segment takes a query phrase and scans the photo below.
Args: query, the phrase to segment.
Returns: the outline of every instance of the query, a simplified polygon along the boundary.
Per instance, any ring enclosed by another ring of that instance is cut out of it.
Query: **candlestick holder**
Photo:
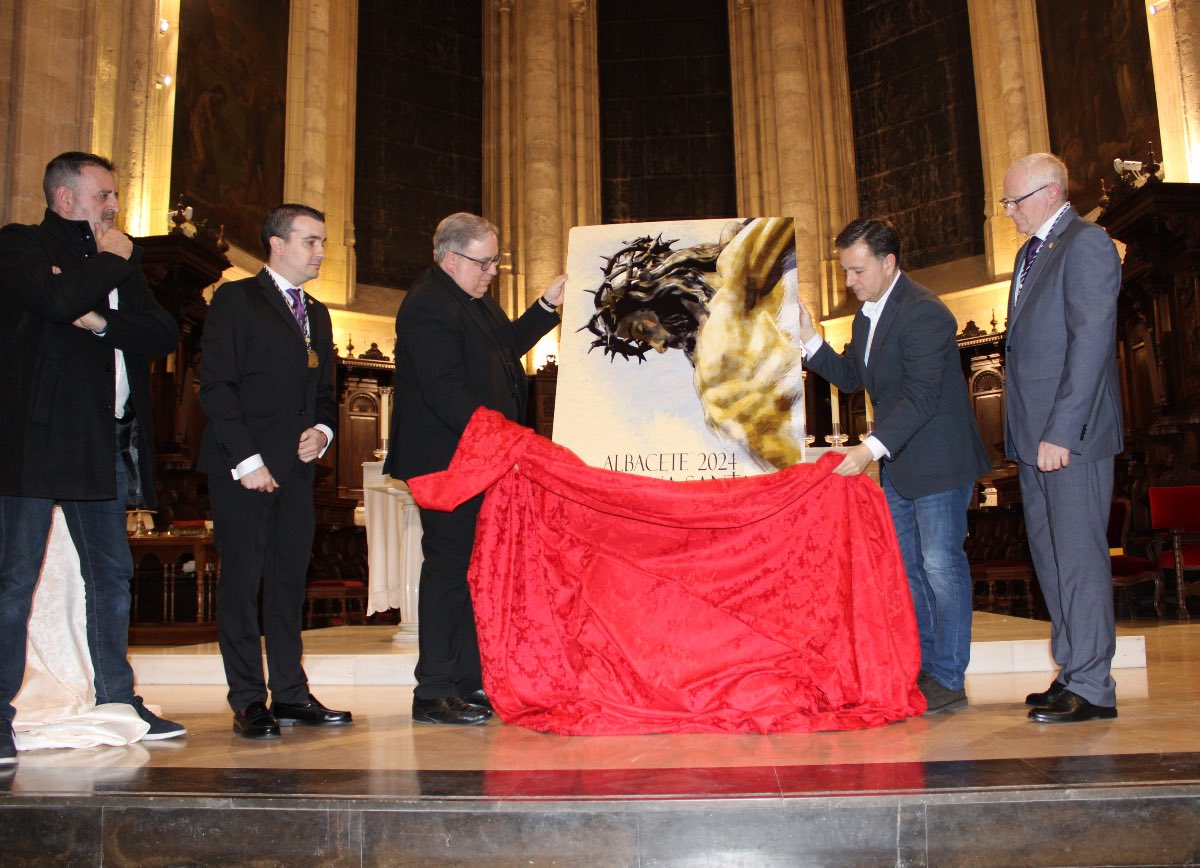
[[[389,447],[389,441],[386,437],[381,439],[379,448],[375,449],[372,454],[376,459],[381,461],[385,459],[387,455]]]
[[[824,440],[830,447],[837,448],[845,445],[849,440],[849,436],[841,433],[840,423],[834,422],[832,426],[832,434],[825,436]]]
[[[865,443],[867,439],[873,435],[873,424],[869,421],[867,421],[864,431],[858,436],[859,443]]]

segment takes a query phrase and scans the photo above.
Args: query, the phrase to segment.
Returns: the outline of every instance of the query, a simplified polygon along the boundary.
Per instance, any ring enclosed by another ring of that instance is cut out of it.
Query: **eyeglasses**
[[[501,259],[500,255],[485,259],[479,259],[465,254],[458,251],[452,251],[458,256],[468,260],[479,266],[482,271],[486,271],[494,266],[498,266]]]
[[[1014,198],[1001,198],[999,201],[1003,208],[1006,210],[1010,208],[1016,208],[1020,203],[1049,186],[1049,182],[1024,195]]]

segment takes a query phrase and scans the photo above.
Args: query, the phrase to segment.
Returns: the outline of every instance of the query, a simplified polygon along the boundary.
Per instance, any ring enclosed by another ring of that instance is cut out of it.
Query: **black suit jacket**
[[[202,344],[200,400],[209,421],[201,443],[199,468],[208,474],[227,473],[253,454],[260,454],[273,477],[280,485],[300,462],[296,452],[302,431],[320,422],[336,432],[337,407],[334,389],[334,363],[331,320],[326,305],[305,293],[312,345],[319,358],[318,368],[308,368],[306,341],[287,303],[265,270],[253,277],[221,285],[214,294],[205,322]]]
[[[526,417],[527,381],[520,358],[559,322],[559,316],[536,302],[518,319],[511,322],[490,294],[476,300],[466,293],[436,264],[419,276],[402,302],[396,317],[396,353],[391,447],[384,467],[385,473],[402,479],[446,469],[471,415],[481,406],[501,412],[509,419],[524,424]]]
[[[174,351],[179,331],[173,317],[154,300],[140,268],[142,249],[135,246],[129,260],[110,253],[98,253],[88,222],[67,220],[48,210],[39,226],[8,225],[0,233],[0,395],[8,415],[0,425],[0,494],[73,500],[110,499],[115,496],[114,348],[123,352],[139,434],[139,467],[147,506],[154,508],[154,442],[148,360]],[[71,324],[89,311],[101,312],[108,322],[103,338]],[[118,310],[110,310],[108,296],[115,287],[118,292]]]
[[[875,417],[875,435],[892,454],[885,459],[889,475],[898,492],[909,500],[937,493],[972,482],[992,469],[980,438],[963,377],[956,340],[957,323],[953,315],[934,293],[901,274],[883,310],[872,341],[869,366],[863,361],[871,322],[860,310],[852,324],[852,342],[841,356],[826,344],[805,364],[842,390],[851,391],[864,386],[873,405]]]

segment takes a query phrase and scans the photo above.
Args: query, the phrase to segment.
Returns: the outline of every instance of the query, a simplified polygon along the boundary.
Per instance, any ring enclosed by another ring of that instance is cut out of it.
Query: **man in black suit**
[[[862,472],[872,460],[880,460],[880,477],[898,537],[916,614],[923,659],[918,684],[927,700],[930,713],[965,707],[964,674],[969,661],[972,608],[972,583],[963,546],[967,529],[967,512],[976,479],[990,469],[966,389],[956,342],[957,320],[934,293],[909,279],[900,269],[901,243],[897,232],[887,221],[861,219],[852,222],[834,239],[848,287],[863,304],[852,325],[852,341],[841,356],[821,340],[803,303],[800,307],[800,334],[805,343],[806,365],[842,390],[866,389],[876,420],[873,436],[850,448],[835,473],[846,476]]]
[[[418,277],[400,306],[396,320],[396,362],[392,429],[394,439],[383,469],[393,477],[405,479],[447,468],[471,415],[481,406],[501,412],[509,419],[523,424],[526,418],[527,382],[521,357],[560,322],[556,308],[562,301],[566,276],[561,276],[515,321],[511,321],[487,290],[499,263],[497,227],[477,216],[460,212],[442,219],[433,238],[435,264]],[[423,562],[419,590],[419,650],[413,706],[414,722],[459,725],[484,724],[492,714],[483,686],[477,639],[467,577],[482,494],[449,513],[421,509]]]
[[[184,735],[184,727],[150,713],[134,693],[134,675],[127,658],[132,562],[126,531],[127,506],[155,507],[154,450],[148,359],[173,352],[178,338],[177,324],[152,296],[139,266],[142,253],[114,223],[119,207],[113,163],[95,154],[68,151],[49,162],[42,180],[48,208],[40,225],[9,225],[0,232],[0,348],[0,387],[7,416],[0,426],[0,766],[17,762],[11,723],[15,712],[12,704],[24,677],[28,620],[56,504],[60,505],[77,552],[85,588],[87,629],[97,703],[129,703],[150,728],[144,738],[163,739]]]
[[[203,333],[200,399],[209,421],[201,445],[199,468],[208,474],[215,538],[222,563],[217,613],[219,641],[234,715],[233,731],[248,738],[278,739],[280,725],[338,726],[352,723],[351,712],[326,709],[310,692],[302,665],[301,616],[314,531],[314,461],[328,449],[336,422],[332,328],[328,309],[300,287],[319,274],[326,236],[323,213],[307,206],[283,203],[268,212],[261,234],[268,265],[255,276],[220,286],[214,295]],[[259,634],[259,589],[270,683],[264,682]],[[265,704],[268,686],[273,699],[270,710]]]

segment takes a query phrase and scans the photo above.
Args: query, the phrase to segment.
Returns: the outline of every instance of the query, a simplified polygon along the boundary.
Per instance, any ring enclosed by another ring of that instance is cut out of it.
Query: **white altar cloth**
[[[383,475],[383,462],[364,462],[363,467],[364,501],[368,548],[368,614],[396,609],[400,611],[402,624],[416,624],[419,579],[423,558],[421,544],[422,534],[419,510],[404,482]]]

